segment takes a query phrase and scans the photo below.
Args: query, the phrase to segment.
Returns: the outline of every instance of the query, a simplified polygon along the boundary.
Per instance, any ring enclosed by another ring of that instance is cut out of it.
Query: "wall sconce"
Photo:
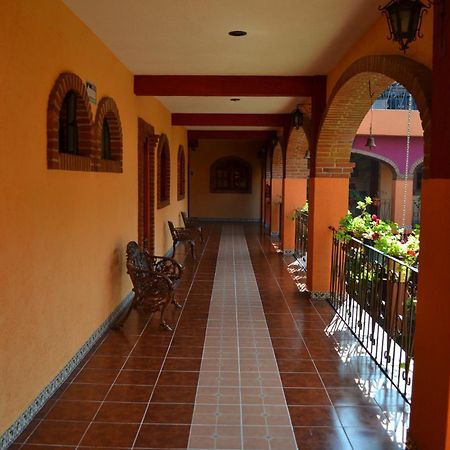
[[[297,131],[303,124],[303,120],[304,116],[299,107],[300,106],[299,103],[296,107],[296,108],[292,113],[292,125]]]
[[[426,0],[423,2],[420,0],[391,0],[389,3],[379,9],[387,19],[390,34],[389,39],[399,43],[400,49],[404,52],[409,48],[409,44],[418,37],[422,39],[421,27],[423,16],[432,5],[434,0]]]

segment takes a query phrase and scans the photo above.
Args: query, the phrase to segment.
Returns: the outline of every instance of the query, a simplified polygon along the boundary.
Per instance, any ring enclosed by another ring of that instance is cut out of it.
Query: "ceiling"
[[[360,37],[380,16],[378,9],[381,0],[141,0],[64,0],[67,6],[92,30],[133,74],[140,75],[309,76],[327,74]],[[173,113],[232,114],[289,114],[299,102],[309,110],[310,99],[298,97],[239,97],[241,101],[231,102],[229,96],[155,96]],[[243,37],[230,37],[228,31],[243,30],[249,34]],[[207,129],[222,129],[223,127],[206,123]],[[186,128],[199,128],[196,124]],[[233,129],[232,122],[226,127]]]

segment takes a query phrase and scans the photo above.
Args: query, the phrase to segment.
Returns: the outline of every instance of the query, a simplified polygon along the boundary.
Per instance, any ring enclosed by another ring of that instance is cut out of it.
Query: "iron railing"
[[[307,251],[308,235],[308,212],[301,212],[295,220],[295,254],[298,259],[306,262]]]
[[[405,264],[356,239],[352,239],[348,242],[338,242],[333,230],[332,268],[331,272],[330,303],[362,345],[377,363],[407,401],[410,401],[413,368],[415,319],[416,313],[418,269]]]

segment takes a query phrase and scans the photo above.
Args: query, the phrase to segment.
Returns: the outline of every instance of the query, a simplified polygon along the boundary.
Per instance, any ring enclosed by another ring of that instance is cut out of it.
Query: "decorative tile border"
[[[310,295],[311,300],[328,300],[330,297],[330,293],[328,292],[311,292]]]
[[[105,321],[99,326],[85,343],[57,375],[40,393],[22,414],[18,418],[0,437],[0,450],[4,450],[8,448],[27,426],[48,400],[60,387],[70,375],[80,362],[96,343],[110,327],[131,301],[133,297],[133,292],[130,292]]]

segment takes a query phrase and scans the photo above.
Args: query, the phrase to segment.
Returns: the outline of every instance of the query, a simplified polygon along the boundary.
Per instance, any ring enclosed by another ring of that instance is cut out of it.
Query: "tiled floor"
[[[121,331],[110,331],[80,366],[78,370],[41,411],[12,447],[18,449],[135,448],[162,449],[207,448],[337,450],[341,449],[370,450],[401,449],[407,424],[408,408],[337,318],[326,302],[309,300],[307,294],[299,292],[292,278],[302,279],[292,259],[283,259],[255,225],[216,225],[207,226],[208,236],[195,264],[188,257],[183,280],[177,290],[177,298],[183,305],[181,312],[170,306],[166,319],[176,326],[173,335],[159,328],[159,318],[145,311],[133,311]]]

